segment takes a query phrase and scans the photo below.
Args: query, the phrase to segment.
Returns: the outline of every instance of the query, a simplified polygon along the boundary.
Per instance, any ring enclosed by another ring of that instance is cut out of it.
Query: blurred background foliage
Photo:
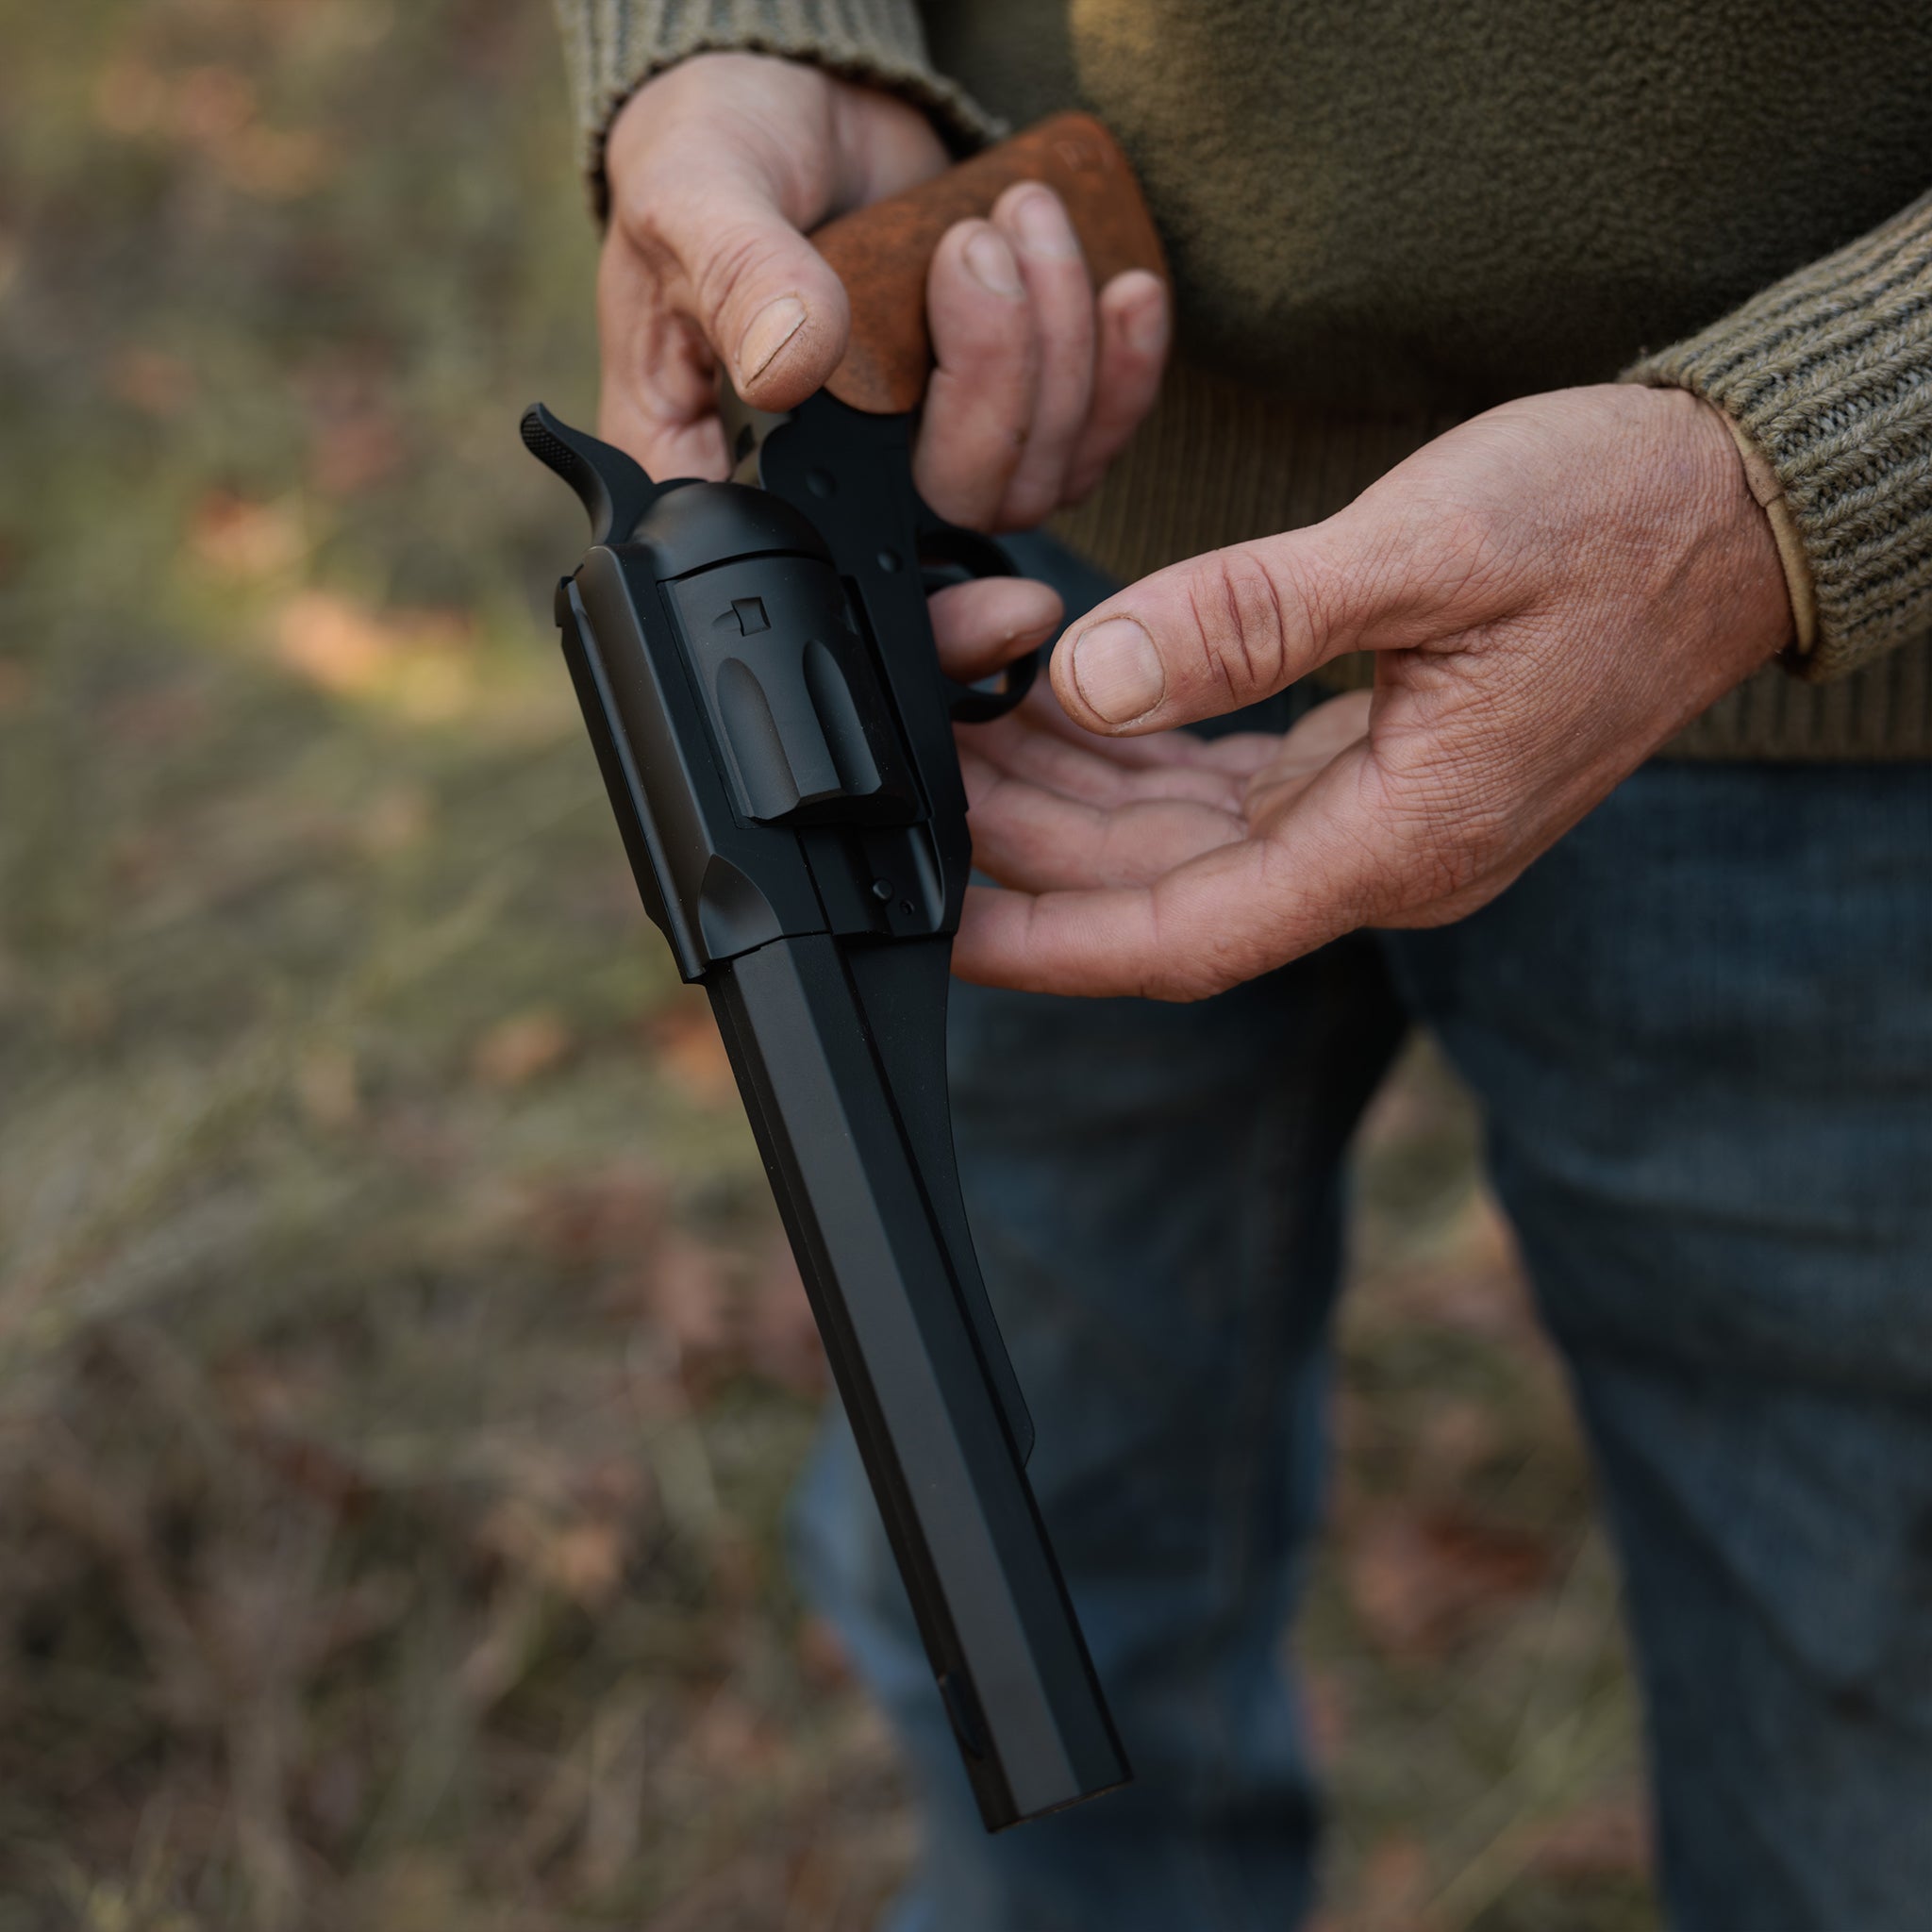
[[[703,1000],[677,987],[640,914],[550,635],[548,587],[580,547],[577,511],[515,444],[514,418],[530,396],[591,416],[592,235],[574,175],[559,58],[541,0],[0,0],[0,1929],[626,1928],[857,1932],[911,1854],[914,1825],[885,1739],[784,1578],[779,1517],[823,1391],[817,1350]],[[1334,1524],[1298,1643],[1335,1795],[1330,1927],[1611,1932],[1652,1923],[1613,1586],[1561,1393],[1474,1171],[1468,1108],[1437,1067],[1414,1055],[1370,1123],[1342,1353]]]

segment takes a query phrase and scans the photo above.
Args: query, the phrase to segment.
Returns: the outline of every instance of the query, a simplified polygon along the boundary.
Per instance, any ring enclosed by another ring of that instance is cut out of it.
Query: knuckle
[[[1241,703],[1274,691],[1286,681],[1289,644],[1281,591],[1270,571],[1249,546],[1237,546],[1212,553],[1187,587],[1193,617],[1192,633],[1200,659],[1197,669],[1205,682],[1222,684],[1228,697]]]
[[[769,236],[759,230],[734,226],[708,238],[702,245],[691,267],[692,291],[700,312],[708,318],[722,315],[773,260],[774,252]]]
[[[1043,522],[1060,507],[1064,497],[1058,479],[1050,476],[1026,474],[1023,471],[1009,485],[1000,507],[1001,527],[1010,530],[1028,530]]]
[[[1192,1003],[1211,998],[1243,982],[1258,970],[1250,945],[1224,936],[1204,936],[1195,930],[1184,945],[1158,944],[1131,991],[1140,996],[1177,1004]]]
[[[1071,469],[1062,488],[1061,500],[1066,506],[1079,505],[1095,491],[1106,472],[1108,458],[1089,456],[1084,458]]]
[[[634,156],[621,175],[611,175],[612,229],[624,234],[639,246],[673,255],[677,254],[688,228],[693,184],[678,165],[675,146],[662,143]]]
[[[644,283],[658,294],[677,280],[683,271],[680,253],[657,218],[655,201],[633,194],[616,211],[607,233],[600,258],[601,271],[609,275],[641,275]]]

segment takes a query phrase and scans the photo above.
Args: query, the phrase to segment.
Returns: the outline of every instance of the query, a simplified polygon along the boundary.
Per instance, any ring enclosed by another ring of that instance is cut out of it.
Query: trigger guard
[[[979,685],[962,685],[950,678],[945,679],[950,715],[955,724],[989,723],[1008,713],[1025,698],[1038,676],[1040,651],[1038,647],[1002,667],[1003,687],[990,691]]]
[[[996,541],[980,533],[938,522],[921,532],[922,567],[928,591],[939,587],[939,578],[950,571],[958,573],[958,580],[1024,574]],[[945,677],[950,716],[955,724],[989,723],[1008,713],[1024,699],[1038,676],[1039,649],[1003,666],[995,688],[991,677],[969,686]]]

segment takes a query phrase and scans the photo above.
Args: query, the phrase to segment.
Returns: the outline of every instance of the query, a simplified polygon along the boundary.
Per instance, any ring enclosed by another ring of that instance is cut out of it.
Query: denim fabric
[[[1483,1104],[1492,1174],[1574,1383],[1621,1560],[1649,1720],[1666,1908],[1685,1932],[1904,1932],[1932,1925],[1932,768],[1654,765],[1641,772],[1492,906],[1441,932],[1358,937],[1195,1007],[1063,1000],[956,988],[953,1038],[957,1140],[981,1260],[1040,1434],[1030,1471],[1138,1778],[1125,1791],[990,1840],[982,1832],[848,1436],[830,1424],[799,1495],[800,1569],[893,1720],[924,1790],[928,1845],[891,1932],[1282,1932],[1309,1909],[1316,1808],[1280,1643],[1319,1511],[1326,1329],[1338,1275],[1341,1162],[1349,1134],[1408,1024],[1431,1028]]]

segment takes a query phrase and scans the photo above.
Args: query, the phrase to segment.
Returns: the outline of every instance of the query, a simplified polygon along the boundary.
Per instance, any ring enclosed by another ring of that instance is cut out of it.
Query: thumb
[[[713,219],[691,251],[691,318],[716,351],[739,395],[762,409],[791,409],[823,386],[842,355],[852,322],[843,285],[815,248],[774,208],[760,205],[727,205],[722,199],[713,206]]]
[[[1427,629],[1415,622],[1426,603],[1408,570],[1391,567],[1391,547],[1345,511],[1323,525],[1208,553],[1157,572],[1098,606],[1057,649],[1051,668],[1054,687],[1068,715],[1095,732],[1140,734],[1230,712],[1274,694],[1335,657],[1351,650],[1418,641]]]
[[[785,204],[797,196],[750,147],[661,141],[612,179],[616,199],[601,273],[600,306],[607,387],[645,420],[688,418],[701,387],[708,406],[713,357],[746,401],[774,409],[793,407],[822,385],[844,352],[850,320],[846,293],[838,276],[808,242]]]
[[[778,410],[794,407],[821,387],[844,352],[849,326],[847,292],[835,273],[780,209],[774,188],[752,175],[727,175],[692,187],[667,208],[661,233],[682,268],[682,307],[716,352],[739,394],[758,407]]]

